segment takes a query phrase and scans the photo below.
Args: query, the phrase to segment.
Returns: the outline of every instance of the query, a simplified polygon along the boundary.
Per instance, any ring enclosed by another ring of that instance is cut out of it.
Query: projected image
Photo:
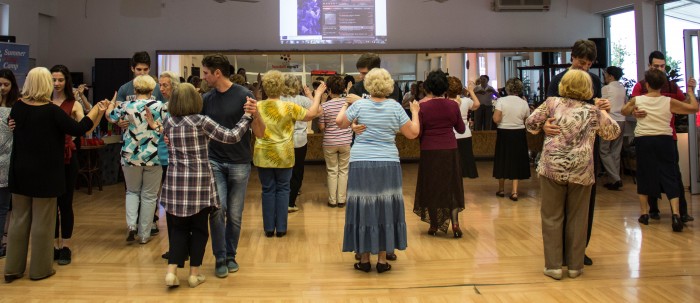
[[[282,44],[385,44],[387,39],[386,0],[280,0],[280,40]]]
[[[316,0],[298,0],[297,19],[297,27],[298,35],[321,35],[321,27],[320,18],[321,12],[320,1]]]

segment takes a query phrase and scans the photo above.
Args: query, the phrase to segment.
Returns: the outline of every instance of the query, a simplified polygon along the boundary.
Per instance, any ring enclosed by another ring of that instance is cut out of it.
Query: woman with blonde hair
[[[366,126],[365,131],[357,135],[350,153],[350,164],[348,176],[347,201],[343,245],[342,251],[360,253],[360,261],[354,264],[354,269],[366,272],[371,271],[370,254],[378,254],[376,269],[380,273],[390,270],[391,266],[387,261],[387,253],[392,253],[395,249],[406,250],[407,242],[404,203],[402,188],[402,176],[398,150],[395,143],[396,133],[401,132],[407,139],[415,139],[420,131],[419,115],[420,107],[416,101],[411,103],[412,120],[407,116],[400,103],[388,98],[394,90],[394,82],[387,70],[380,68],[374,68],[368,72],[364,79],[364,87],[371,95],[370,99],[361,99],[342,106],[336,120],[338,127],[342,129],[348,128],[354,120]]]
[[[284,101],[279,98],[286,93],[283,73],[271,69],[262,77],[262,85],[268,98],[262,101],[257,102],[259,114],[266,127],[263,133],[254,133],[258,139],[255,142],[253,158],[254,165],[258,167],[260,181],[262,186],[262,206],[264,231],[266,237],[284,237],[287,232],[287,225],[290,188],[290,181],[295,160],[294,155],[294,124],[298,121],[311,121],[320,111],[320,99],[327,86],[323,83],[317,88],[313,103],[308,110],[293,102]]]
[[[105,102],[98,103],[80,122],[74,120],[50,102],[53,88],[50,71],[43,67],[36,67],[29,72],[23,86],[22,97],[13,107],[10,116],[15,122],[9,177],[9,186],[12,193],[13,208],[8,234],[7,257],[5,264],[5,281],[9,283],[22,277],[26,269],[28,247],[31,238],[32,253],[29,274],[30,279],[37,280],[47,278],[56,273],[53,269],[53,238],[56,220],[57,198],[65,192],[64,166],[64,152],[65,134],[79,136],[95,127],[106,108]]]
[[[585,102],[593,96],[592,80],[585,71],[571,69],[564,76],[559,84],[559,97],[551,97],[544,101],[526,120],[527,131],[535,134],[539,133],[547,120],[555,120],[555,124],[560,126],[560,133],[556,135],[546,136],[540,162],[536,170],[540,177],[541,215],[545,262],[544,274],[558,280],[562,278],[562,264],[568,264],[568,277],[576,278],[583,272],[588,220],[588,212],[591,189],[595,182],[593,156],[593,147],[596,134],[605,140],[614,140],[620,133],[619,125],[607,114],[610,107],[609,101],[598,101],[594,106]],[[565,255],[561,256],[564,248]]]
[[[231,129],[227,129],[201,113],[203,105],[202,97],[191,84],[182,84],[174,89],[169,105],[169,116],[162,125],[154,120],[150,111],[146,111],[146,118],[150,127],[164,133],[169,139],[169,169],[162,189],[161,203],[165,210],[169,234],[169,248],[168,269],[165,279],[166,285],[172,287],[180,284],[176,272],[178,265],[184,265],[187,256],[191,256],[188,283],[190,287],[195,287],[205,281],[205,277],[199,273],[209,236],[208,225],[210,210],[221,207],[215,186],[215,182],[208,158],[208,143],[212,139],[222,143],[232,144],[239,142],[248,129],[256,111],[255,102],[249,102],[244,105],[246,115]]]
[[[138,233],[141,245],[149,242],[151,234],[151,224],[156,205],[156,200],[161,181],[162,173],[161,161],[158,156],[158,143],[161,139],[161,134],[156,130],[150,129],[144,115],[146,111],[150,111],[156,121],[161,123],[166,114],[164,103],[158,100],[151,100],[151,95],[156,85],[155,81],[149,74],[135,77],[133,83],[136,95],[134,101],[125,101],[118,104],[114,98],[105,115],[108,120],[113,122],[122,119],[129,120],[128,130],[123,135],[123,144],[121,152],[121,162],[126,185],[126,200],[127,242],[134,242]]]
[[[294,156],[295,160],[290,181],[290,191],[288,208],[288,212],[295,212],[299,210],[296,201],[303,181],[304,173],[304,164],[306,156],[308,139],[307,138],[307,131],[308,121],[296,121],[294,125],[294,132],[293,136],[294,146]],[[280,98],[283,101],[289,101],[301,106],[308,110],[312,103],[309,89],[305,89],[307,96],[299,95],[302,89],[300,80],[294,74],[284,74],[284,84],[285,90],[283,94]]]

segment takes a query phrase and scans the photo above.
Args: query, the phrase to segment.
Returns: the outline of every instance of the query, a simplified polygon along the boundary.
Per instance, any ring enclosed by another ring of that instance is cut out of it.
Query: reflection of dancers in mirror
[[[300,35],[316,35],[320,34],[320,25],[319,21],[320,15],[320,8],[319,4],[317,0],[298,0],[298,31]]]

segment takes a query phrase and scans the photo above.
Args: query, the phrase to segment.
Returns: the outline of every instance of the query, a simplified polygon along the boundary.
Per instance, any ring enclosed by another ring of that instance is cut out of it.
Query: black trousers
[[[57,198],[57,208],[55,232],[55,238],[58,239],[60,237],[64,239],[71,239],[74,227],[74,214],[72,204],[79,167],[77,157],[77,151],[73,151],[70,163],[65,164],[65,179],[66,189],[65,193]]]
[[[684,185],[682,181],[682,177],[679,166],[676,165],[678,185],[680,189],[679,204],[679,212],[681,216],[688,215],[687,201],[685,197],[685,189]],[[649,213],[660,213],[658,206],[659,197],[655,197],[649,196],[648,199],[649,209]],[[678,164],[679,160],[677,141],[674,141],[674,152],[673,156],[675,160],[676,164]]]
[[[196,214],[188,217],[178,217],[166,212],[166,220],[168,225],[169,239],[169,257],[168,264],[174,264],[183,265],[188,255],[190,256],[190,267],[196,267],[201,266],[209,236],[208,224],[211,207],[207,207]]]
[[[295,163],[292,170],[292,176],[290,182],[289,207],[293,207],[296,206],[296,200],[300,189],[302,185],[304,173],[304,165],[308,144],[301,147],[294,149],[295,157]]]
[[[493,111],[494,107],[491,105],[482,105],[474,112],[474,123],[475,121],[474,128],[476,130],[490,130],[497,129],[492,125],[494,124],[492,119],[493,117]]]

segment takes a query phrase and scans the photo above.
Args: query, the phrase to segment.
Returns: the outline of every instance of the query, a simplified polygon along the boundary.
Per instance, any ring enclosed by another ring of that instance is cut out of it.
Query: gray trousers
[[[9,230],[8,230],[7,257],[5,263],[5,275],[24,275],[27,263],[27,255],[31,237],[31,260],[29,274],[30,279],[39,279],[49,276],[53,273],[53,243],[56,220],[57,198],[38,198],[12,194],[12,208]]]
[[[126,185],[126,218],[128,229],[138,229],[138,236],[142,239],[148,239],[150,236],[151,225],[156,207],[157,196],[161,181],[162,173],[162,166],[122,166]],[[137,223],[137,217],[140,222]]]
[[[623,142],[623,138],[625,122],[623,121],[618,121],[621,131],[620,136],[612,141],[602,140],[600,142],[600,156],[602,164],[612,183],[617,182],[621,180],[620,174],[621,152]]]
[[[569,270],[579,270],[584,268],[583,262],[585,253],[588,223],[588,213],[590,202],[591,189],[592,185],[585,186],[580,184],[559,182],[540,175],[541,197],[541,215],[545,262],[546,269],[559,269],[562,265],[562,251],[565,250],[566,263]],[[566,223],[564,228],[564,219]]]

